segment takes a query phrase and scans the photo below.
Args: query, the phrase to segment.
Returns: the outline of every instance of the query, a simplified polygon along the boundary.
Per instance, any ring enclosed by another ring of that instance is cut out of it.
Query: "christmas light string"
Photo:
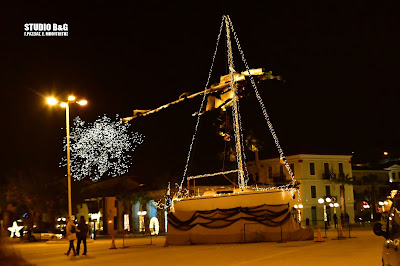
[[[201,178],[206,177],[208,177],[220,175],[225,175],[227,174],[239,172],[239,170],[238,169],[234,169],[236,170],[232,170],[223,172],[214,173],[210,174],[204,174],[195,176],[191,176],[187,178],[189,180]]]
[[[274,141],[280,155],[280,158],[283,160],[285,167],[289,174],[291,178],[292,182],[286,185],[282,186],[275,187],[271,187],[271,189],[276,189],[274,188],[282,189],[282,187],[287,189],[288,188],[296,183],[296,179],[295,179],[292,171],[288,163],[281,147],[277,136],[274,129],[267,112],[265,106],[259,93],[257,87],[251,74],[248,66],[247,61],[245,58],[244,53],[241,47],[236,33],[234,29],[233,24],[231,21],[229,16],[227,16],[228,21],[229,19],[229,24],[233,34],[239,51],[241,55],[242,60],[245,65],[245,66],[250,78],[252,86],[256,94],[256,97],[259,102],[260,106],[261,106],[264,117],[267,123],[272,136],[273,136]]]
[[[225,20],[227,43],[226,41],[227,49],[227,56],[229,69],[230,83],[230,88],[233,93],[232,105],[232,109],[233,125],[235,141],[236,155],[236,159],[238,167],[239,172],[238,173],[238,181],[239,187],[243,189],[245,186],[243,167],[242,146],[240,136],[240,132],[239,127],[240,127],[238,115],[238,104],[237,87],[234,78],[234,72],[235,74],[231,43],[229,27],[229,22],[226,16],[223,16],[224,22]]]
[[[204,104],[206,98],[207,90],[214,64],[215,59],[217,52],[221,34],[222,32],[224,19],[221,22],[219,34],[218,35],[214,53],[206,84],[204,92],[203,97],[199,110],[198,114],[199,114],[201,114]],[[194,142],[197,132],[201,116],[199,115],[198,115],[196,123],[195,128],[187,157],[186,165],[185,166],[183,175],[182,180],[179,186],[178,195],[177,194],[178,198],[182,193],[181,193],[184,181],[186,177],[190,160],[192,150]]]

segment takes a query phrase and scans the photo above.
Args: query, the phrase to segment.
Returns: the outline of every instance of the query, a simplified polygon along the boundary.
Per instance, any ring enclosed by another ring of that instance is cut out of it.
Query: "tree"
[[[104,175],[115,177],[126,173],[131,165],[132,161],[129,152],[133,152],[138,145],[142,143],[144,138],[140,133],[128,133],[129,123],[125,123],[117,117],[116,121],[112,121],[105,115],[97,119],[94,123],[90,123],[86,126],[84,121],[79,117],[74,118],[74,126],[71,131],[70,136],[71,146],[70,144],[71,158],[71,171],[74,179],[79,180],[89,176],[92,181],[98,181]],[[62,160],[62,166],[67,166],[67,160],[64,156]],[[64,149],[67,149],[65,143]]]
[[[373,219],[376,219],[377,216],[376,211],[376,186],[379,185],[385,184],[386,182],[378,178],[378,176],[373,174],[369,174],[368,176],[363,176],[361,181],[363,185],[366,185],[370,187],[370,192],[369,190],[370,198],[370,203],[372,211],[373,217]]]
[[[345,175],[344,173],[339,173],[333,181],[336,183],[340,184],[340,189],[341,207],[341,211],[344,217],[347,212],[346,213],[345,196],[345,185],[348,184],[353,184],[353,177],[349,177],[349,174]]]
[[[6,199],[7,203],[15,207],[14,214],[15,218],[24,218],[26,224],[31,225],[35,225],[40,228],[42,225],[42,217],[43,213],[48,213],[51,218],[49,223],[55,223],[55,216],[61,213],[63,204],[64,202],[66,207],[66,181],[63,187],[63,180],[59,178],[54,178],[39,172],[36,170],[28,169],[30,170],[23,170],[13,171],[7,174],[7,186]]]
[[[245,141],[247,147],[250,151],[254,152],[256,168],[257,168],[258,180],[255,180],[256,182],[261,180],[262,178],[266,177],[266,183],[269,184],[272,182],[269,180],[269,176],[264,173],[264,169],[261,166],[259,158],[259,152],[262,148],[263,142],[255,135],[254,131],[250,130],[247,135]]]

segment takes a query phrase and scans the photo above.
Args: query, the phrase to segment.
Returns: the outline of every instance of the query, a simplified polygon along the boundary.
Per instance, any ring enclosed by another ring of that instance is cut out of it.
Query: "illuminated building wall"
[[[287,156],[286,158],[294,173],[295,178],[299,181],[299,185],[300,197],[297,193],[295,199],[290,202],[291,206],[303,204],[302,215],[302,225],[304,225],[307,218],[310,220],[310,225],[312,225],[312,220],[315,220],[314,224],[322,224],[324,217],[323,205],[318,203],[318,199],[328,196],[333,197],[340,203],[340,185],[331,180],[340,175],[348,175],[352,177],[351,156],[347,155],[327,155],[305,154],[297,154],[299,155]],[[289,175],[281,162],[278,158],[259,160],[261,172],[259,178],[259,182],[267,182],[268,178],[275,183],[288,183],[290,179]],[[346,210],[349,216],[350,221],[354,223],[354,204],[353,185],[345,185],[345,192]],[[255,160],[248,163],[249,169],[249,173],[254,175],[259,172]],[[333,221],[333,211],[328,207],[330,222]],[[340,217],[340,206],[337,211]]]

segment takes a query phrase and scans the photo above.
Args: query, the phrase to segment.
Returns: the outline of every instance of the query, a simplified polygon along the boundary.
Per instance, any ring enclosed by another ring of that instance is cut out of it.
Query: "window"
[[[400,180],[400,172],[398,172],[398,177]]]
[[[293,175],[295,174],[294,165],[295,164],[290,164],[290,167],[292,171]],[[400,175],[400,172],[399,173]]]
[[[314,163],[310,163],[310,175],[315,175],[315,164]]]
[[[326,195],[328,197],[332,196],[331,195],[331,188],[328,184],[326,187],[325,185]]]
[[[329,163],[324,163],[324,172],[325,174],[329,174],[330,170],[329,172]]]
[[[115,205],[116,209],[118,206],[118,202],[119,201],[115,200]]]
[[[395,173],[392,173],[392,179],[396,179],[396,177]]]
[[[272,170],[272,166],[269,166],[268,169],[268,177],[271,178],[272,178],[273,173]]]
[[[284,174],[283,169],[283,165],[280,165],[280,176],[283,176]]]
[[[312,198],[316,198],[316,186],[311,186],[311,196]]]
[[[315,225],[317,224],[317,217],[316,206],[312,206],[311,208],[312,218],[312,224]]]
[[[343,168],[343,163],[340,163],[338,164],[339,168],[339,174],[343,174],[344,173]]]

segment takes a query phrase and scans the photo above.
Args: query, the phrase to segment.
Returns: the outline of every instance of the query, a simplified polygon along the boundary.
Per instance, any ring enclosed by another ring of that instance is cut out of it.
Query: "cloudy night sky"
[[[88,100],[88,106],[71,105],[71,119],[78,115],[88,123],[105,114],[113,119],[117,113],[122,117],[130,116],[133,109],[151,109],[177,99],[183,93],[204,90],[223,14],[230,15],[250,68],[263,68],[281,76],[286,82],[266,81],[258,87],[286,154],[304,153],[349,154],[374,149],[395,153],[400,149],[399,104],[399,84],[398,77],[400,57],[399,4],[394,1],[374,1],[372,5],[364,1],[353,1],[349,3],[300,1],[296,3],[279,1],[241,2],[230,1],[230,6],[217,3],[206,5],[199,2],[181,3],[170,1],[143,1],[135,4],[94,3],[90,5],[32,5],[3,7],[0,18],[1,43],[0,62],[1,91],[2,95],[1,168],[2,175],[14,168],[35,168],[62,175],[66,171],[57,167],[63,155],[62,140],[65,135],[65,112],[62,108],[46,106],[45,97],[51,94],[65,100],[70,93]],[[196,119],[190,115],[198,110],[201,96],[148,117],[133,120],[130,129],[146,136],[145,141],[133,154],[133,164],[129,174],[153,176],[166,174],[182,175]],[[68,37],[24,37],[24,23],[68,23]],[[273,143],[265,122],[250,113],[242,113],[242,119],[262,125],[257,133],[266,139],[264,157],[278,156]],[[219,82],[219,76],[227,73],[225,46],[220,44],[211,83]],[[245,69],[234,44],[235,66],[240,73]]]

